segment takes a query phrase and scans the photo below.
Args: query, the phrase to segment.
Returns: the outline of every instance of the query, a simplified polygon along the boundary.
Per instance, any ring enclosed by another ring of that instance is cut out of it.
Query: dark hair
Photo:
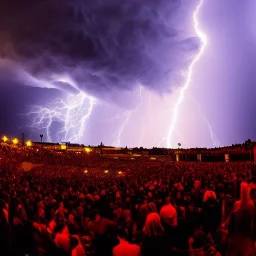
[[[256,175],[256,167],[255,163],[252,167],[251,172],[252,177],[254,177],[255,179]]]
[[[194,249],[198,249],[204,247],[206,241],[205,234],[203,231],[199,230],[197,230],[194,235],[194,239],[193,246]]]
[[[92,211],[90,217],[91,215],[91,219],[94,220],[97,215],[102,216],[101,211],[98,209],[96,209]]]
[[[72,249],[74,249],[79,243],[79,242],[77,238],[73,236],[70,236],[70,244]]]
[[[123,226],[119,226],[117,229],[117,233],[120,238],[122,238],[127,239],[128,237],[128,233],[127,235],[126,228]]]

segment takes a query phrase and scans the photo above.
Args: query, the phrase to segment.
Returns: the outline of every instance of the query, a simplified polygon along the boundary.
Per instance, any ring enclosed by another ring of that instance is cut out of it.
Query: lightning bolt
[[[82,92],[75,95],[69,94],[66,100],[58,99],[54,100],[48,107],[32,106],[31,111],[27,114],[32,121],[31,126],[35,128],[39,129],[45,132],[47,141],[52,141],[51,134],[51,129],[55,123],[60,123],[62,126],[61,130],[58,133],[58,137],[62,140],[75,142],[79,142],[83,136],[86,122],[92,113],[95,102],[94,98],[91,97]]]
[[[141,148],[145,135],[144,128],[142,124],[141,127],[141,139],[139,145]]]
[[[139,109],[143,102],[142,90],[143,90],[142,86],[140,86],[140,93],[139,91],[140,97],[140,102],[137,106],[137,107],[132,110],[124,112],[123,115],[125,118],[123,123],[119,129],[117,133],[117,138],[113,145],[114,146],[120,147],[121,145],[121,138],[124,131],[133,113],[137,111]],[[143,133],[144,135],[144,130]]]
[[[151,124],[151,98],[152,92],[150,92],[148,96],[148,105],[147,107],[148,117]]]
[[[121,142],[121,138],[122,134],[123,133],[126,126],[131,116],[132,112],[133,111],[127,111],[124,113],[124,117],[125,115],[126,117],[118,132],[117,133],[117,140],[113,143],[113,147],[114,146],[120,147]]]
[[[208,127],[210,134],[213,145],[213,147],[220,147],[221,145],[221,144],[213,130],[212,126],[210,124],[209,120],[204,116],[200,106],[198,102],[196,101],[194,97],[191,96],[191,97],[198,108],[199,110],[199,112],[202,117],[206,123]]]
[[[174,107],[174,112],[172,122],[170,126],[169,131],[167,138],[167,147],[170,148],[171,146],[171,142],[174,129],[178,119],[178,112],[180,104],[181,104],[184,97],[185,91],[188,89],[191,82],[193,71],[195,65],[199,60],[204,52],[205,48],[207,44],[207,38],[205,34],[199,29],[198,14],[203,4],[204,0],[200,0],[200,1],[195,10],[193,14],[193,16],[194,28],[197,35],[200,39],[202,43],[200,50],[193,60],[188,69],[188,74],[187,79],[184,85],[181,89],[180,95]]]

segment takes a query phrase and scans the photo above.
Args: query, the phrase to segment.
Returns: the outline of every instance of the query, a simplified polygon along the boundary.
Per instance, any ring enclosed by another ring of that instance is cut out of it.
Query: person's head
[[[180,193],[179,191],[176,195],[177,200],[178,199],[181,199],[182,197],[181,191]]]
[[[147,195],[149,201],[152,200],[153,196],[152,192],[149,191]]]
[[[73,214],[69,214],[68,219],[68,223],[71,224],[75,223],[75,218]]]
[[[241,203],[240,208],[241,208],[245,209],[249,207],[248,206],[250,199],[250,193],[248,184],[246,182],[242,182],[240,186],[240,197]]]
[[[105,197],[106,195],[106,190],[103,189],[101,192],[101,197]]]
[[[207,190],[204,195],[203,197],[203,201],[204,203],[210,200],[213,201],[211,200],[216,200],[217,199],[216,196],[215,192],[211,190]]]
[[[197,249],[201,248],[205,246],[205,242],[206,240],[205,233],[200,229],[196,229],[198,230],[194,231],[193,238],[193,245],[192,243],[193,249]]]
[[[41,208],[39,209],[38,210],[38,219],[39,223],[44,223],[45,221],[45,213],[43,209]]]
[[[65,216],[62,212],[58,212],[56,215],[55,220],[57,225],[56,228],[58,231],[62,230],[66,224],[66,220]]]
[[[137,230],[137,224],[138,223],[134,222],[132,224],[132,232],[136,232]]]
[[[75,247],[76,248],[77,245],[79,245],[79,243],[78,239],[74,236],[70,236],[69,239],[70,237],[70,244],[72,251]]]
[[[17,203],[16,208],[16,213],[17,217],[18,217],[22,218],[23,214],[23,207],[21,203]]]
[[[167,205],[171,203],[171,197],[169,196],[168,195],[165,199],[165,204]]]
[[[157,212],[157,208],[155,203],[153,202],[149,202],[147,205],[148,211],[149,213],[156,212]]]
[[[125,227],[121,226],[119,228],[118,226],[117,232],[119,239],[127,240],[128,239],[128,235]]]
[[[146,221],[146,222],[143,229],[144,235],[149,236],[155,236],[162,235],[164,231],[164,229],[161,223],[160,216],[156,213],[151,213],[147,216]]]
[[[96,210],[94,211],[93,211],[92,215],[92,219],[96,221],[99,221],[101,219],[101,215],[100,210]]]

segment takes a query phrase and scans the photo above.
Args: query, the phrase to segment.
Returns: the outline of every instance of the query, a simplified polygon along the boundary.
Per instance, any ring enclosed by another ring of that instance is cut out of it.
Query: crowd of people
[[[170,160],[168,156],[159,157],[155,162],[146,157],[114,159],[89,154],[59,153],[44,149],[36,149],[0,144],[0,238],[2,255],[70,255],[74,256],[95,255],[133,256],[162,255],[253,255],[256,228],[254,224],[256,195],[254,187],[255,177],[253,164],[249,162],[224,163],[192,162],[175,162]],[[21,170],[23,161],[32,162],[36,166],[28,171]]]

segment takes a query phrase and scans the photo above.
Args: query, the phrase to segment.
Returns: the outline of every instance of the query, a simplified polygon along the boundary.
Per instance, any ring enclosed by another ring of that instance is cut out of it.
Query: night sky
[[[256,84],[256,71],[254,62],[256,57],[256,0],[203,0],[197,16],[199,28],[208,39],[202,55],[194,66],[190,84],[178,109],[177,118],[171,138],[167,141],[170,128],[174,118],[174,109],[187,78],[189,67],[202,47],[202,41],[196,32],[193,15],[200,0],[90,0],[86,1],[78,0],[1,0],[0,7],[0,134],[19,137],[23,130],[27,139],[40,140],[39,134],[43,132],[45,141],[67,141],[93,145],[98,145],[102,141],[105,145],[126,146],[165,147],[169,145],[176,147],[179,142],[184,147],[208,147],[229,145],[242,142],[249,138],[256,139]]]

